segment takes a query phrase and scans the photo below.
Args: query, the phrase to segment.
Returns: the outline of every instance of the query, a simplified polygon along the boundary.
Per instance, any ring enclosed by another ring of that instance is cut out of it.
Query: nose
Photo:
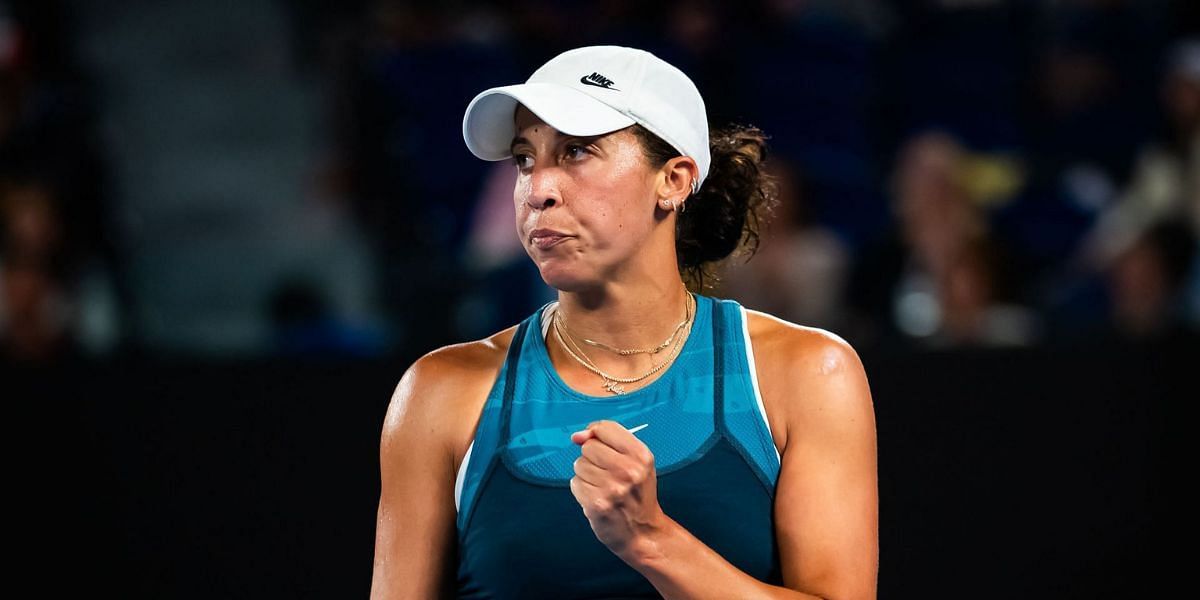
[[[557,174],[557,169],[553,167],[547,167],[541,168],[535,167],[529,176],[528,191],[526,202],[530,207],[536,210],[542,210],[561,203],[562,199]]]

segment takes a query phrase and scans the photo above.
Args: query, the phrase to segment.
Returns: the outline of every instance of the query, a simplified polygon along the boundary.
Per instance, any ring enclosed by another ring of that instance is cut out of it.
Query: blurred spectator
[[[1033,315],[1017,303],[1018,290],[1010,269],[1015,263],[1011,252],[990,234],[986,215],[965,179],[969,163],[966,151],[954,138],[938,131],[914,136],[901,151],[893,182],[893,208],[898,221],[896,232],[862,253],[852,277],[849,301],[856,311],[856,320],[847,333],[868,342],[886,342],[889,338],[917,340],[933,346],[1016,344],[1033,342],[1036,333]]]
[[[1124,332],[1153,331],[1172,321],[1171,298],[1191,296],[1193,319],[1200,321],[1200,267],[1193,265],[1190,282],[1172,279],[1179,252],[1156,231],[1163,219],[1200,228],[1200,40],[1186,37],[1168,48],[1168,36],[1195,35],[1195,1],[1068,0],[1063,2],[762,0],[732,4],[708,0],[559,2],[552,0],[423,4],[400,0],[302,0],[288,4],[298,65],[323,65],[335,142],[323,192],[352,212],[374,251],[379,302],[390,316],[399,353],[414,354],[447,342],[485,335],[518,319],[551,294],[521,251],[511,224],[511,169],[474,160],[461,144],[461,110],[483,88],[520,81],[549,56],[576,45],[611,43],[644,47],[683,67],[704,92],[712,122],[750,122],[770,133],[787,199],[765,230],[759,256],[726,270],[723,292],[792,320],[842,331],[864,343],[895,341],[947,346],[1028,342],[1042,324],[1066,335],[1113,323]],[[0,220],[6,348],[44,357],[60,337],[92,354],[112,348],[135,321],[124,317],[136,299],[122,275],[125,259],[108,200],[106,148],[98,144],[96,86],[73,53],[78,33],[65,3],[0,0]],[[372,346],[350,324],[331,322],[325,299],[335,297],[312,282],[281,286],[271,302],[279,353],[302,353],[319,346],[352,356]],[[30,316],[28,329],[14,330],[16,314]],[[1008,162],[964,148],[1017,156]],[[1046,314],[1039,321],[1023,306],[1036,303]],[[164,8],[185,23],[191,12]]]
[[[845,278],[849,263],[848,251],[836,234],[816,221],[811,201],[801,175],[786,161],[773,157],[768,163],[779,187],[779,203],[760,231],[762,237],[759,249],[753,257],[744,263],[736,257],[725,265],[718,295],[734,298],[749,308],[765,311],[796,323],[836,330],[840,327],[840,312]]]
[[[1067,258],[1095,217],[1127,179],[1137,150],[1151,132],[1154,120],[1153,90],[1157,81],[1154,66],[1162,39],[1162,6],[1124,0],[1073,0],[1064,2],[1034,3],[1037,14],[1024,67],[1025,101],[1022,106],[1022,139],[1018,141],[1030,168],[1029,184],[1015,203],[997,214],[996,227],[1037,260],[1038,275],[1056,277],[1055,269]]]
[[[43,363],[58,362],[77,357],[79,353],[72,336],[71,325],[71,311],[61,280],[46,262],[31,257],[11,256],[0,260],[0,358],[21,363]]]
[[[110,351],[117,342],[120,334],[111,326],[128,304],[129,296],[119,284],[119,267],[105,194],[104,168],[94,137],[95,105],[86,77],[74,60],[70,23],[60,2],[0,2],[0,262],[4,262],[3,294],[6,302],[0,336],[6,340],[6,354],[26,359],[53,360],[82,348],[91,353]]]
[[[1168,276],[1182,259],[1181,239],[1189,228],[1193,240],[1200,231],[1200,38],[1189,38],[1175,44],[1168,55],[1160,94],[1163,120],[1157,136],[1140,150],[1129,185],[1102,211],[1055,282],[1052,310],[1057,313],[1055,320],[1065,328],[1085,331],[1100,326],[1099,320],[1111,320],[1112,327],[1128,335],[1153,334],[1175,322],[1174,316],[1187,317],[1188,310],[1167,309],[1166,305],[1186,302],[1189,287],[1187,271]],[[1200,270],[1190,276],[1192,295],[1200,289]],[[1081,313],[1092,315],[1090,319],[1079,319]],[[1192,321],[1200,319],[1200,314],[1193,314]]]
[[[1152,223],[1173,217],[1191,224],[1193,231],[1200,232],[1200,37],[1178,42],[1171,55],[1161,92],[1165,123],[1158,138],[1141,150],[1129,185],[1109,209],[1104,211],[1082,242],[1076,261],[1084,268],[1097,269],[1102,268],[1128,249]]]
[[[941,325],[928,340],[930,345],[951,347],[1022,344],[1028,344],[1036,340],[1035,320],[1030,310],[1014,303],[1002,301],[1002,294],[1007,291],[1004,287],[1008,282],[1003,279],[1004,270],[1009,268],[997,246],[988,240],[980,239],[968,243],[947,263],[945,272],[937,275],[936,292],[941,315]]]
[[[63,265],[63,227],[59,203],[47,185],[40,181],[10,181],[0,183],[0,234],[0,251],[26,259],[30,259],[46,263],[58,263],[61,269]]]
[[[48,185],[39,180],[9,180],[0,182],[0,310],[0,356],[22,362],[51,362],[75,355],[72,307],[68,297],[71,291],[67,278],[69,270],[66,258],[60,203]]]
[[[1197,250],[1197,239],[1187,225],[1178,220],[1160,222],[1148,228],[1136,241],[1118,255],[1107,273],[1107,286],[1111,299],[1112,325],[1119,334],[1131,338],[1161,337],[1186,325],[1184,286]]]

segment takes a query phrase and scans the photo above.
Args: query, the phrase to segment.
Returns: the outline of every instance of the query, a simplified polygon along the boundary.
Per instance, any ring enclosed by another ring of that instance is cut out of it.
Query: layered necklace
[[[622,356],[641,354],[657,354],[670,347],[670,354],[663,360],[655,364],[649,371],[637,376],[626,378],[613,376],[600,369],[585,353],[567,327],[561,316],[561,311],[555,310],[552,319],[552,324],[557,338],[564,349],[572,358],[589,370],[602,378],[604,388],[609,392],[615,394],[623,394],[627,392],[625,385],[641,381],[657,373],[671,363],[678,355],[682,348],[684,336],[680,333],[689,330],[694,318],[695,301],[693,295],[688,292],[685,303],[685,318],[674,329],[668,338],[662,343],[652,348],[640,349],[623,349],[585,338],[581,339],[584,344],[606,350]]]

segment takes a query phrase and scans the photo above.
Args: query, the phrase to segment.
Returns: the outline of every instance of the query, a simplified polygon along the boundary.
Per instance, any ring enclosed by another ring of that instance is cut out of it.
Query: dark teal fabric
[[[544,308],[521,323],[482,415],[467,468],[458,521],[458,594],[460,598],[655,598],[659,595],[644,577],[622,562],[597,540],[568,486],[579,450],[568,437],[594,420],[611,418],[628,427],[650,423],[636,434],[655,453],[659,502],[666,513],[733,564],[757,579],[778,584],[781,580],[773,522],[773,494],[780,465],[750,382],[738,304],[696,295],[697,310],[692,332],[675,363],[657,381],[627,395],[597,398],[570,390],[552,370],[539,325]]]

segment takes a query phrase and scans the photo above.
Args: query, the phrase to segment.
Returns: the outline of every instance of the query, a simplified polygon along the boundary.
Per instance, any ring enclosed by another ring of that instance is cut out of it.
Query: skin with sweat
[[[571,437],[582,448],[570,489],[600,542],[644,576],[666,598],[875,598],[878,563],[878,501],[874,410],[865,372],[856,352],[838,336],[748,309],[748,327],[765,411],[782,464],[776,492],[775,526],[785,586],[767,585],[737,569],[676,523],[658,506],[653,455],[638,438],[613,421],[599,421]],[[658,168],[647,163],[636,136],[627,130],[586,138],[562,135],[526,109],[518,107],[513,149],[518,178],[514,193],[517,233],[545,281],[559,291],[559,308],[571,333],[623,348],[649,348],[661,343],[684,316],[686,291],[676,264],[672,201],[685,202],[697,169],[693,159],[678,156]],[[454,481],[516,327],[512,327],[483,340],[441,348],[416,361],[398,383],[385,420],[380,450],[382,486],[378,513],[373,598],[423,598],[453,595],[455,527]],[[566,354],[552,334],[547,345],[555,370],[567,385],[585,394],[605,395],[599,378]],[[588,355],[605,371],[621,377],[645,372],[657,357],[594,352]],[[653,376],[629,388],[651,383]]]

